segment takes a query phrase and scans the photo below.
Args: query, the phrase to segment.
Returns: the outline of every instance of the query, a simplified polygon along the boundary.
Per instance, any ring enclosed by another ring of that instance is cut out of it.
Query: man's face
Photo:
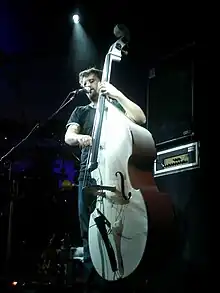
[[[99,78],[94,74],[90,74],[88,77],[84,77],[82,83],[83,87],[87,89],[88,90],[88,94],[87,94],[90,101],[95,102],[99,101],[98,100],[99,93],[98,90],[98,86],[100,82]]]

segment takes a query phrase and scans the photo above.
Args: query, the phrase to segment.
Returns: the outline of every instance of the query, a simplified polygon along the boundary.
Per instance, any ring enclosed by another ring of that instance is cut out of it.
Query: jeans
[[[89,222],[90,214],[90,206],[94,200],[94,196],[90,194],[85,194],[83,191],[83,181],[79,181],[78,192],[78,210],[80,227],[80,231],[83,244],[84,254],[84,260],[85,274],[89,276],[93,268],[93,266],[89,250],[88,235]],[[90,184],[94,184],[93,180],[91,180]]]

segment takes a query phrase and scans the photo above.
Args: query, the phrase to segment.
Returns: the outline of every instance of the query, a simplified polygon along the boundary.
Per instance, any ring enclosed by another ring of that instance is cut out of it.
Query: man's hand
[[[118,89],[108,82],[102,82],[101,84],[101,81],[98,87],[98,90],[103,94],[108,95],[109,97],[118,100],[116,99],[120,96],[121,92]]]
[[[92,144],[92,137],[88,135],[78,135],[77,139],[80,147],[82,147],[82,148],[87,146],[91,146]]]

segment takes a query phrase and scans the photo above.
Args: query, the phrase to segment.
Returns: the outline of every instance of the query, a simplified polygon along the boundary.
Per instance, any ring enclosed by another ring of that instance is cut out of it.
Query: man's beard
[[[97,102],[98,100],[98,93],[96,91],[92,91],[92,92],[88,94],[88,97],[91,102]]]

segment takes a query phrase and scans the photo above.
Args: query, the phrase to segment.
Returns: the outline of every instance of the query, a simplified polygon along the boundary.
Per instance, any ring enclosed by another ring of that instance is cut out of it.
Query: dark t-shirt
[[[90,105],[76,107],[72,113],[67,123],[66,127],[67,127],[72,124],[76,123],[80,125],[80,134],[87,135],[92,135],[93,124],[95,115],[96,109],[89,104]],[[86,166],[89,147],[83,147],[81,153],[81,157],[80,161],[81,161],[80,167],[80,171],[79,175],[78,180],[81,181],[84,179],[84,174]],[[123,112],[125,112],[123,108],[118,102],[114,100],[112,103]]]

